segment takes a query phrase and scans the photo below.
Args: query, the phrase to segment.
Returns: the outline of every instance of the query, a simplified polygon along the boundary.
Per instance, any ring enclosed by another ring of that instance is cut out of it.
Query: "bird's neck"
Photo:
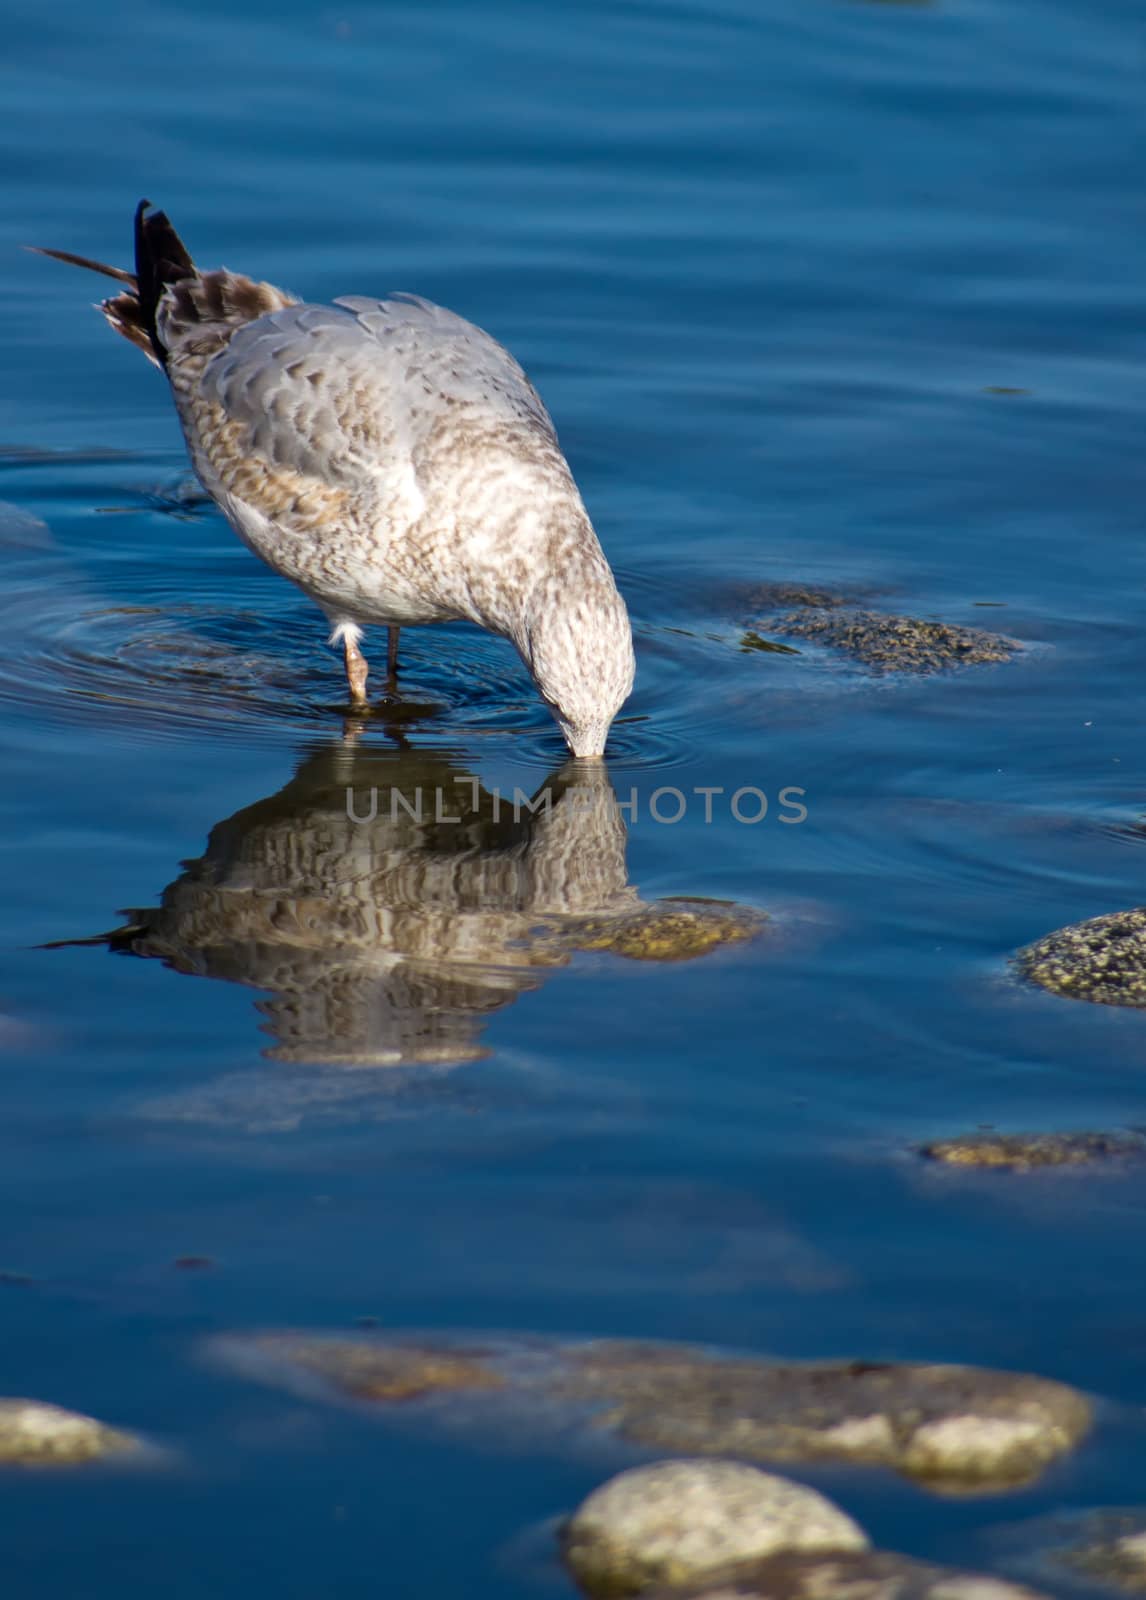
[[[608,728],[632,686],[635,669],[629,616],[595,535],[586,519],[588,538],[570,542],[537,574],[512,636],[541,693],[553,711],[574,756],[596,756],[603,753]]]

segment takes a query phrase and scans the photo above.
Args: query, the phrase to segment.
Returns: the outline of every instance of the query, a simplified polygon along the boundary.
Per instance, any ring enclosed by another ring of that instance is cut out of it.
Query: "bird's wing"
[[[483,330],[454,313],[418,296],[401,295],[385,300],[353,296],[341,297],[334,303],[352,313],[361,328],[370,334],[387,359],[401,367],[428,396],[433,410],[460,404],[471,408],[493,423],[532,425],[555,439],[553,424],[536,390],[511,354]]]
[[[332,306],[292,305],[240,326],[203,368],[181,404],[198,436],[198,451],[227,490],[249,501],[252,476],[275,498],[284,481],[320,484],[328,491],[382,490],[393,514],[402,508],[412,521],[423,510],[418,471],[445,427],[455,439],[462,418],[481,427],[536,432],[555,443],[552,424],[539,397],[514,359],[482,330],[440,307],[412,298],[383,301],[349,297]]]

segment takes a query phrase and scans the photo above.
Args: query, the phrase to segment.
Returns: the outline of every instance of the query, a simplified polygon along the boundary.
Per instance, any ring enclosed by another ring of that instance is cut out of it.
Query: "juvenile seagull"
[[[384,300],[345,295],[329,305],[303,304],[280,289],[225,270],[199,271],[165,214],[142,201],[135,214],[135,274],[56,249],[40,253],[116,278],[124,288],[99,306],[111,326],[166,372],[197,476],[242,540],[272,568],[298,585],[324,611],[343,650],[351,698],[364,703],[368,666],[358,646],[364,624],[388,626],[390,673],[394,672],[399,627],[465,618],[514,643],[575,757],[601,756],[611,722],[631,690],[635,668],[628,615],[546,410],[518,363],[485,332],[449,311],[413,295]]]

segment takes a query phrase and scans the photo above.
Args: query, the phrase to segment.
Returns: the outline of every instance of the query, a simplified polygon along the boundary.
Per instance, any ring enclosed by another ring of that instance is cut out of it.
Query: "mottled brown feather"
[[[298,303],[294,297],[275,287],[220,268],[185,278],[168,287],[157,313],[160,336],[167,347],[173,350],[199,329],[209,331],[218,349],[236,328],[265,314]]]
[[[145,324],[138,297],[135,293],[124,293],[102,301],[99,308],[111,326],[127,340],[142,351],[154,364],[161,365],[154,351],[150,334]]]

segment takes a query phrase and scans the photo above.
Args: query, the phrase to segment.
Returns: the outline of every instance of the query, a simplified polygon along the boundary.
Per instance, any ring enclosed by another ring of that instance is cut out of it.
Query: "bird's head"
[[[535,592],[522,654],[574,757],[587,758],[602,757],[611,723],[631,691],[636,670],[629,615],[603,556],[582,567],[554,574]]]

